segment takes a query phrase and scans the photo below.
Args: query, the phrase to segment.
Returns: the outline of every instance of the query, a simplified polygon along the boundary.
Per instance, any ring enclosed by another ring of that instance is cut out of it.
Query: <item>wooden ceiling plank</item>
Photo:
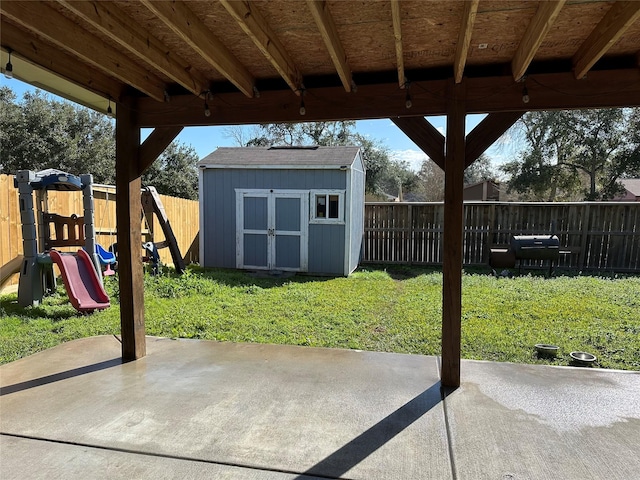
[[[113,4],[101,1],[79,1],[57,0],[66,8],[83,19],[103,34],[108,37],[182,86],[189,91],[197,95],[209,88],[209,82],[200,72],[185,64],[172,53],[170,48],[164,45],[160,41],[144,30],[129,16]]]
[[[577,81],[572,72],[531,75],[527,83],[530,99],[528,104],[522,103],[522,84],[514,82],[511,75],[478,78],[466,77],[467,88],[466,107],[469,114],[514,111],[625,107],[640,106],[640,68],[632,68],[612,71],[594,71],[585,79]],[[288,89],[273,91],[262,91],[260,99],[250,99],[239,93],[218,93],[209,105],[212,113],[210,117],[202,115],[202,100],[190,95],[177,95],[172,97],[171,102],[163,104],[145,99],[137,100],[138,120],[141,127],[251,124],[282,122],[300,122],[299,105]],[[392,82],[359,85],[357,95],[347,94],[341,86],[314,88],[314,95],[306,97],[307,109],[306,121],[322,121],[442,115],[446,113],[446,95],[428,96],[414,95],[411,111],[406,110],[404,93],[399,89],[395,77]],[[439,92],[446,91],[446,80],[413,81],[421,90]]]
[[[140,177],[184,128],[181,126],[171,126],[169,127],[163,127],[155,128],[151,133],[139,147],[138,158],[138,166],[136,176]]]
[[[260,51],[270,62],[276,70],[295,93],[299,96],[303,86],[302,76],[282,43],[275,34],[258,9],[248,1],[239,1],[219,0],[222,4]]]
[[[573,57],[574,73],[577,79],[583,78],[592,67],[618,40],[624,33],[640,16],[640,1],[626,1],[624,2],[615,2],[607,13],[580,47]]]
[[[36,33],[61,48],[74,54],[86,62],[159,101],[164,101],[165,85],[161,80],[142,68],[134,61],[116,49],[106,45],[98,38],[80,28],[70,20],[43,2],[12,2],[0,2],[0,10],[5,16],[26,29]]]
[[[231,52],[206,26],[189,8],[183,1],[170,2],[166,1],[159,1],[141,0],[141,2],[161,20],[177,35],[193,49],[214,68],[224,76],[248,97],[254,97],[255,80],[251,74],[245,67]]]
[[[389,119],[432,160],[444,171],[445,159],[445,137],[427,120],[423,117],[398,117]]]
[[[559,0],[557,1],[546,1],[540,2],[539,6],[534,16],[528,26],[523,37],[520,42],[511,64],[512,72],[515,80],[518,81],[524,76],[537,51],[559,14],[566,1],[567,0]]]
[[[401,14],[399,0],[390,0],[394,35],[398,80],[400,88],[405,88],[407,82],[406,79],[404,65],[404,56],[402,40]]]
[[[469,1],[464,1],[462,23],[459,32],[457,46],[455,54],[454,67],[454,73],[455,83],[461,83],[467,58],[474,24],[478,8],[479,0],[471,0]]]
[[[31,63],[63,77],[75,84],[101,96],[118,101],[122,93],[122,86],[117,80],[104,74],[100,71],[89,67],[79,68],[77,59],[65,53],[61,50],[49,44],[30,35],[25,35],[23,30],[3,20],[0,24],[0,30],[2,34],[2,43],[13,50],[14,54]],[[16,77],[20,78],[19,72],[15,72]]]
[[[507,112],[491,113],[486,117],[467,135],[465,155],[465,168],[469,167],[476,160],[512,126],[520,119],[525,112]]]
[[[307,0],[307,4],[315,21],[345,90],[351,92],[353,84],[351,69],[348,64],[345,51],[339,37],[335,23],[325,0]]]

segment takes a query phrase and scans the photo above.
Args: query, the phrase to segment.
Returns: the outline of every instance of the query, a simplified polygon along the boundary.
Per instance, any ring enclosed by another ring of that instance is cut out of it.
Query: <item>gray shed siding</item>
[[[203,266],[211,267],[236,268],[236,216],[235,189],[267,189],[282,190],[347,189],[345,172],[338,170],[320,170],[306,169],[302,170],[280,169],[224,169],[212,168],[203,170],[201,197],[203,220]],[[313,272],[340,275],[344,274],[345,225],[309,225],[308,253],[309,271]],[[255,261],[264,260],[255,257]]]

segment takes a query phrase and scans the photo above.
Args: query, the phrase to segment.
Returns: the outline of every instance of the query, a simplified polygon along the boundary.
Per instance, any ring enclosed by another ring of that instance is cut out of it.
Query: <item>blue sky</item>
[[[356,122],[356,130],[361,134],[382,142],[389,147],[393,157],[398,160],[407,161],[412,169],[417,171],[426,156],[409,138],[388,119],[366,120]],[[235,140],[227,135],[227,127],[186,127],[176,139],[181,142],[190,145],[195,149],[199,158],[206,156],[218,147],[229,146],[236,146]],[[508,154],[504,145],[508,143],[508,137],[505,137],[502,141],[491,147],[487,152],[495,166],[505,161]],[[0,85],[10,87],[20,100],[24,92],[36,90],[32,86],[16,79],[8,80],[1,76]],[[445,117],[428,117],[429,121],[442,133],[445,133]],[[483,115],[468,115],[467,120],[467,133],[482,120]],[[50,94],[53,98],[60,99],[56,95]],[[245,129],[251,129],[251,126],[246,126]]]

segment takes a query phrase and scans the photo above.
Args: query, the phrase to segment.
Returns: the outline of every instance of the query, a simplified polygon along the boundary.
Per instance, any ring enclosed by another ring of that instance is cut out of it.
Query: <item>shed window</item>
[[[310,205],[311,206],[310,219],[311,223],[340,223],[344,222],[344,191],[312,191]]]

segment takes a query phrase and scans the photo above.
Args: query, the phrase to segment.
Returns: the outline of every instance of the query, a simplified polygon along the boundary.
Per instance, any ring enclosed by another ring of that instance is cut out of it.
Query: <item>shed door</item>
[[[236,238],[236,263],[238,268],[299,271],[307,271],[308,262],[307,258],[308,248],[308,192],[284,190],[236,190],[237,225]]]

